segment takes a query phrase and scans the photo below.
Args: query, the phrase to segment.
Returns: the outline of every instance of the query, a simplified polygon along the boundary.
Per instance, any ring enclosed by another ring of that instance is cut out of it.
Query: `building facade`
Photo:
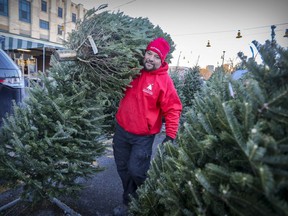
[[[50,56],[55,49],[63,49],[63,43],[68,37],[68,33],[75,29],[76,23],[79,19],[82,19],[87,11],[82,4],[76,4],[69,0],[0,0],[0,48],[7,52],[20,68],[25,76],[29,78],[33,77],[38,71],[45,71],[49,66]]]

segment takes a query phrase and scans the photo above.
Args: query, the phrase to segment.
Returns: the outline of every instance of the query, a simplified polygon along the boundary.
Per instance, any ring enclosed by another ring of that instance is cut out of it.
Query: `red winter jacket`
[[[154,71],[149,72],[142,69],[140,72],[140,76],[134,79],[130,84],[131,88],[127,87],[124,98],[120,102],[119,108],[116,117],[118,123],[122,128],[131,133],[139,135],[150,135],[159,133],[162,125],[162,115],[165,118],[166,134],[167,135],[174,139],[176,136],[178,128],[180,115],[182,110],[182,105],[175,88],[172,80],[168,74],[168,65],[165,61],[160,68]]]

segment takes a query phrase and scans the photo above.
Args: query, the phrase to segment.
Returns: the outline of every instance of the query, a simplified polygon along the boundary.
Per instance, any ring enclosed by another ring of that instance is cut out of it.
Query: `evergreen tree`
[[[258,65],[252,58],[247,61],[243,54],[239,54],[249,72],[243,80],[237,81],[230,80],[224,72],[215,72],[201,92],[197,93],[193,102],[194,106],[186,114],[187,119],[178,138],[179,147],[169,144],[165,145],[164,151],[159,151],[148,173],[149,177],[138,191],[139,199],[132,202],[129,210],[136,215],[270,215],[288,215],[288,174],[287,170],[288,116],[288,105],[287,101],[288,89],[288,50],[275,45],[268,41],[263,46],[254,41],[263,60],[263,64]],[[230,83],[233,88],[228,88]]]
[[[195,67],[189,69],[184,75],[184,84],[182,88],[183,100],[183,107],[190,109],[191,107],[193,103],[194,95],[201,87],[203,83],[200,76],[200,68],[199,66],[195,66]]]
[[[170,76],[173,81],[175,87],[177,91],[179,97],[182,103],[183,103],[184,98],[182,90],[184,81],[183,79],[178,72],[179,71],[173,71],[175,72],[170,72]]]
[[[105,147],[102,141],[103,136],[111,133],[112,120],[123,91],[130,82],[133,76],[138,74],[143,54],[147,44],[152,38],[165,37],[171,44],[171,53],[174,49],[174,44],[169,35],[163,32],[160,27],[154,25],[146,18],[132,18],[121,13],[112,13],[104,12],[96,15],[93,8],[85,16],[83,22],[77,24],[77,30],[71,33],[66,47],[77,53],[77,61],[59,62],[52,56],[51,67],[48,75],[41,75],[42,85],[35,85],[22,107],[15,106],[14,114],[6,117],[3,126],[0,131],[0,169],[1,179],[5,179],[16,185],[23,184],[23,190],[22,197],[31,199],[35,202],[53,197],[57,197],[63,194],[67,195],[78,191],[81,187],[75,180],[80,177],[88,177],[101,169],[95,165],[96,158],[104,153]],[[98,53],[94,54],[89,41],[90,36],[98,48]],[[170,53],[168,59],[172,58]]]
[[[173,81],[178,94],[183,106],[183,109],[182,113],[185,113],[187,109],[191,108],[193,104],[194,94],[198,91],[200,90],[204,83],[200,75],[200,66],[196,66],[192,68],[188,68],[183,74],[179,74],[179,71],[174,71],[176,72],[170,73],[170,75]],[[182,123],[185,122],[185,116],[181,114],[180,124],[184,124]]]

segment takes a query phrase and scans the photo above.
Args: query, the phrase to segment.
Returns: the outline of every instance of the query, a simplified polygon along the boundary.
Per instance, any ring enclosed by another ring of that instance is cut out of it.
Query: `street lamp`
[[[180,51],[180,53],[178,57],[177,63],[177,67],[176,68],[178,69],[181,55],[182,53],[182,51]]]
[[[225,53],[225,51],[223,51],[223,55],[221,56],[222,62],[222,67],[224,65]]]
[[[274,25],[272,25],[271,28],[271,41],[273,46],[276,42],[275,39],[275,30],[276,26]]]

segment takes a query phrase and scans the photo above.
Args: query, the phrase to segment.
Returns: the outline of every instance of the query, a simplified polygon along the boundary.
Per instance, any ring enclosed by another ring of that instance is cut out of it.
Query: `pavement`
[[[21,201],[11,207],[5,209],[5,211],[0,211],[0,215],[11,216],[63,216],[71,215],[84,216],[112,216],[114,208],[122,204],[122,192],[123,194],[122,184],[117,172],[112,149],[112,140],[107,143],[108,147],[105,155],[98,158],[97,161],[104,171],[101,171],[90,178],[85,180],[80,178],[78,181],[84,185],[84,189],[80,191],[78,200],[70,197],[62,197],[59,201],[67,207],[69,211],[65,211],[56,205],[49,202],[33,210],[28,207],[26,203]],[[8,203],[18,198],[22,188],[13,189],[0,193],[0,209]],[[152,157],[154,157],[157,150],[158,144],[162,142],[165,137],[165,133],[162,132],[156,135],[153,145]],[[72,213],[67,214],[71,209]]]

